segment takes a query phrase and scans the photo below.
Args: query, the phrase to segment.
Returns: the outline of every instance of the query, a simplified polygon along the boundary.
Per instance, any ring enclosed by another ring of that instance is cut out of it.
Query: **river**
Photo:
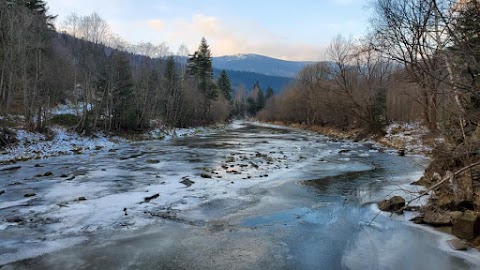
[[[445,241],[453,237],[407,222],[412,213],[401,216],[379,215],[375,202],[406,189],[422,189],[408,185],[419,177],[428,160],[420,156],[399,157],[396,153],[372,144],[333,140],[314,133],[276,126],[237,121],[224,128],[194,136],[161,141],[151,141],[123,144],[114,149],[73,156],[56,157],[19,163],[21,169],[0,171],[0,190],[5,190],[0,199],[0,269],[322,269],[480,269],[479,253],[472,250],[463,253],[450,251]]]

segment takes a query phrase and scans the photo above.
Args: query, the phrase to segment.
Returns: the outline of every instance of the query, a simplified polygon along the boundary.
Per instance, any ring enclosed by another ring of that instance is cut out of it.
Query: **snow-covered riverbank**
[[[358,232],[359,224],[365,224],[375,216],[375,212],[364,206],[378,201],[383,187],[411,182],[422,167],[418,165],[422,157],[401,158],[394,152],[351,141],[335,140],[313,133],[270,125],[235,122],[225,129],[211,130],[202,134],[161,141],[145,141],[117,144],[112,150],[61,156],[38,160],[32,160],[0,168],[19,167],[0,172],[1,181],[0,210],[0,265],[49,253],[22,268],[22,263],[15,263],[16,269],[29,269],[33,264],[38,268],[59,269],[67,263],[77,268],[90,268],[104,266],[102,258],[108,259],[107,250],[116,253],[126,249],[116,239],[127,237],[134,246],[145,246],[139,253],[126,254],[105,269],[114,269],[128,265],[156,262],[157,267],[171,265],[165,269],[194,268],[203,265],[213,269],[226,269],[231,255],[237,259],[238,252],[246,252],[237,265],[247,268],[262,268],[261,264],[247,265],[261,254],[261,260],[280,262],[288,269],[289,262],[305,266],[311,265],[333,267],[348,261],[350,265],[360,258],[357,253],[367,244]],[[154,245],[162,243],[162,247],[154,254],[178,251],[178,256],[196,254],[186,266],[169,256],[148,258],[148,246],[135,240],[145,227],[158,232],[148,240]],[[194,243],[222,248],[219,254],[211,254],[209,249],[197,249]],[[72,248],[73,255],[57,256],[76,243],[92,246]],[[237,243],[231,254],[223,253],[230,248],[221,243]],[[440,252],[430,247],[425,256],[435,256]],[[98,250],[93,239],[99,239],[103,248]],[[215,258],[221,265],[210,264],[208,258]],[[323,254],[327,257],[311,256],[305,260],[303,255]],[[95,258],[87,259],[91,250],[96,250]],[[352,250],[351,240],[360,248]],[[422,246],[421,239],[412,239]],[[388,233],[382,229],[373,233]],[[395,249],[388,248],[388,252],[396,253]],[[247,252],[255,249],[257,254]]]
[[[34,159],[42,159],[50,157],[66,155],[76,155],[84,153],[95,153],[109,151],[121,145],[129,142],[129,140],[118,136],[110,136],[103,133],[97,133],[91,136],[83,136],[58,126],[51,129],[52,134],[50,137],[40,133],[27,131],[23,129],[11,129],[16,135],[18,143],[12,145],[0,150],[0,165],[20,161],[24,161]],[[193,136],[209,130],[205,128],[191,128],[189,129],[155,129],[141,135],[137,135],[139,140],[167,140],[178,137]]]

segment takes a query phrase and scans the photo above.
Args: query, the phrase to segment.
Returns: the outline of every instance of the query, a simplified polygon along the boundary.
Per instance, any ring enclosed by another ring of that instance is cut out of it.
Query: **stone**
[[[78,196],[77,201],[86,201],[87,200],[86,197],[85,197],[81,196],[83,197],[79,197]]]
[[[480,232],[480,224],[478,216],[475,212],[471,211],[467,211],[460,215],[452,217],[452,233],[457,237],[461,239],[470,240],[474,240]]]
[[[54,174],[50,171],[46,172],[43,176],[48,177],[48,176],[52,176]]]
[[[5,192],[5,190],[0,190],[0,195],[4,194]]]
[[[468,203],[473,204],[473,182],[471,176],[465,173],[459,176],[451,178],[452,182],[452,186],[454,194],[454,201],[455,205],[459,205],[463,203]]]
[[[452,223],[450,214],[446,212],[440,212],[428,211],[424,213],[423,222],[426,224],[436,227],[446,226],[450,226]]]
[[[447,242],[452,249],[455,250],[467,250],[468,246],[462,241],[458,239],[450,239],[452,240],[448,240]]]
[[[37,195],[34,193],[28,193],[23,196],[27,198],[29,197],[33,197]]]
[[[438,207],[438,208],[447,209],[451,209],[454,205],[454,201],[453,196],[450,195],[450,194],[443,192],[438,194],[433,198],[434,205]]]
[[[480,211],[480,191],[477,186],[473,196],[473,200],[474,210],[476,211]]]
[[[1,169],[0,171],[13,171],[17,170],[21,168],[21,166],[11,166],[13,167],[9,167]]]
[[[406,154],[405,149],[399,149],[397,152],[399,156],[405,156],[405,152]]]
[[[233,168],[230,168],[226,170],[227,173],[236,174],[238,174],[238,171],[237,170]]]
[[[146,160],[146,163],[151,164],[156,164],[160,163],[160,160],[153,159],[150,159]]]
[[[24,218],[17,216],[13,216],[11,217],[7,217],[6,220],[7,222],[16,223],[20,223],[24,222]]]
[[[157,192],[157,194],[147,197],[144,198],[144,202],[149,202],[154,199],[158,198],[160,196]]]
[[[209,174],[203,173],[201,175],[202,178],[211,178],[213,177]]]
[[[191,179],[185,178],[179,183],[183,184],[188,187],[192,186],[195,182],[190,180]]]
[[[400,196],[395,196],[391,198],[392,199],[381,201],[383,202],[378,203],[378,206],[381,211],[392,212],[401,212],[406,203],[404,199]]]
[[[419,216],[415,217],[409,220],[412,222],[416,224],[423,224],[425,223],[423,219],[423,216]]]

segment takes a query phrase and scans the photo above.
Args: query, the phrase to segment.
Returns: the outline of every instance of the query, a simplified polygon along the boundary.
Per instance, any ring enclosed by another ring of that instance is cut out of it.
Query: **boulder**
[[[435,206],[439,208],[446,209],[450,209],[454,207],[454,201],[453,196],[445,192],[437,192],[435,196],[432,199]]]
[[[457,237],[461,239],[470,240],[474,240],[480,232],[480,221],[476,212],[471,211],[467,211],[460,215],[452,217],[452,233]]]
[[[188,187],[192,186],[195,182],[190,180],[191,179],[186,178],[182,178],[184,179],[179,183],[183,184]]]
[[[424,219],[423,221],[424,217],[422,216],[417,216],[409,220],[412,222],[416,224],[424,224]]]
[[[471,175],[465,173],[461,175],[454,177],[451,178],[452,183],[452,187],[454,195],[453,197],[455,204],[456,205],[465,204],[465,203],[469,204],[473,204],[473,183]]]
[[[383,202],[378,203],[378,206],[381,211],[392,212],[401,212],[406,203],[405,204],[405,199],[399,196],[395,196],[391,198],[392,199],[381,201]]]
[[[468,246],[462,241],[458,239],[450,239],[452,240],[448,240],[447,242],[452,249],[455,250],[467,250]]]
[[[452,224],[451,219],[451,215],[447,212],[440,212],[428,211],[424,213],[423,222],[423,223],[436,227],[446,226],[450,226]]]
[[[206,173],[202,173],[201,176],[203,178],[212,178],[212,176],[211,175]]]

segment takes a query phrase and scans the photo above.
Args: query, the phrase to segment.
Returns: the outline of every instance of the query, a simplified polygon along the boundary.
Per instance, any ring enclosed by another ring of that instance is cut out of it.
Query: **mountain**
[[[247,90],[251,90],[256,81],[258,81],[261,88],[265,91],[269,86],[273,89],[275,93],[279,93],[283,90],[290,84],[294,81],[294,79],[285,77],[272,76],[251,72],[230,70],[226,70],[227,73],[232,85],[232,89],[238,89],[239,87],[243,87]],[[214,71],[215,78],[217,78],[222,70],[215,68]]]
[[[213,58],[213,64],[214,68],[236,71],[252,72],[272,76],[294,78],[300,70],[302,70],[307,65],[312,64],[315,62],[302,61],[298,62],[294,61],[287,61],[255,54],[239,54],[232,56],[222,56]]]

